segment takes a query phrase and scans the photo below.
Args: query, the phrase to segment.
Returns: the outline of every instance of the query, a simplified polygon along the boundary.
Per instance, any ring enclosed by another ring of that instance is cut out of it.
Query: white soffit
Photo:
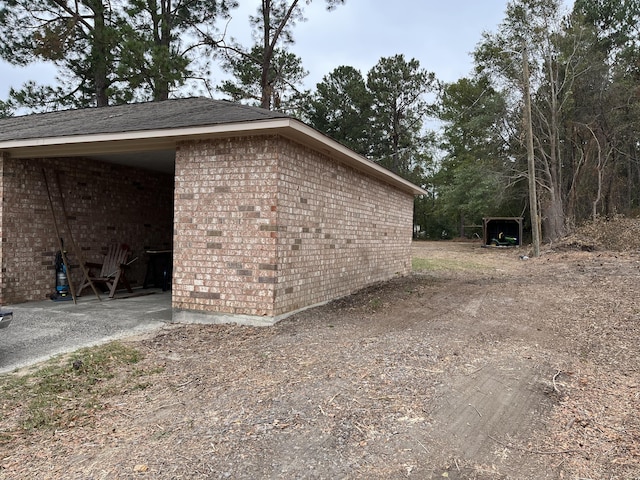
[[[175,150],[177,144],[181,141],[249,135],[277,134],[312,148],[354,168],[415,195],[428,194],[425,190],[352,151],[346,147],[299,121],[288,118],[267,120],[170,129],[129,131],[125,132],[16,140],[0,141],[0,152],[5,151],[13,158],[31,158],[61,156],[82,156],[120,154],[135,152]]]

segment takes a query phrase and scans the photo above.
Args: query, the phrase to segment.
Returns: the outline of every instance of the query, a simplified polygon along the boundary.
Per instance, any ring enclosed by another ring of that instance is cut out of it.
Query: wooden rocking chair
[[[79,297],[85,288],[94,284],[98,284],[105,285],[109,290],[109,298],[113,298],[120,283],[126,288],[129,293],[133,293],[130,285],[126,277],[125,272],[128,265],[127,261],[130,253],[129,247],[123,244],[119,245],[113,245],[110,246],[102,264],[90,262],[85,262],[87,272],[77,291]],[[99,268],[99,275],[94,274]]]

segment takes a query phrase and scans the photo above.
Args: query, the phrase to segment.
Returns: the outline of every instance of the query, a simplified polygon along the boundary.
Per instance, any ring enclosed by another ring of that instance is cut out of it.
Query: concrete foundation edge
[[[264,316],[236,314],[213,312],[194,311],[179,309],[173,309],[172,320],[175,323],[210,324],[233,324],[251,326],[265,327],[272,326],[281,321],[297,313],[327,304],[330,301],[325,301],[276,316]]]

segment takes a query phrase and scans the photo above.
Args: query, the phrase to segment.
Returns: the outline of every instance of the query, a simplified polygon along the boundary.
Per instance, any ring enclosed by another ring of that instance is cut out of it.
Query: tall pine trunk
[[[105,17],[106,9],[102,0],[91,3],[90,6],[94,13],[93,40],[91,48],[91,57],[93,65],[93,78],[95,93],[97,107],[109,106],[108,90],[110,83],[108,77],[108,65],[111,55],[108,29]]]

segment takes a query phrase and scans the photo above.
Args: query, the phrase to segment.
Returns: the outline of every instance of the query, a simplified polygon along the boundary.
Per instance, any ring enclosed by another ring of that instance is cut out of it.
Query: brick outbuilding
[[[72,282],[81,282],[80,258],[96,261],[113,242],[129,244],[138,260],[131,265],[130,279],[139,287],[144,281],[150,251],[169,251],[173,262],[171,289],[174,320],[270,324],[296,311],[343,296],[365,286],[410,272],[413,197],[425,191],[357,154],[301,122],[283,114],[202,97],[108,107],[75,110],[0,119],[0,189],[3,199],[0,212],[1,304],[45,299],[55,286],[54,259],[57,250],[56,225],[69,253]],[[72,239],[80,250],[80,256],[70,247]]]

